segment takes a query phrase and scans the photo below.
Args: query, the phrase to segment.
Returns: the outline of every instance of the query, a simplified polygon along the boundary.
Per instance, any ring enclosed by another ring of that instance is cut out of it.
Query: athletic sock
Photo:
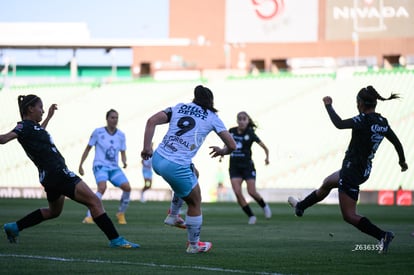
[[[119,211],[117,212],[125,213],[125,212],[129,205],[130,199],[130,192],[127,192],[123,191],[120,202]]]
[[[263,199],[262,197],[260,200],[256,200],[256,201],[259,205],[259,206],[263,208],[267,205],[266,204]]]
[[[112,221],[105,212],[99,216],[93,219],[96,224],[105,234],[109,240],[115,239],[115,238],[119,237],[119,235]]]
[[[316,194],[316,190],[313,191],[313,192],[308,195],[305,199],[297,203],[296,208],[303,210],[304,210],[322,200],[318,198]]]
[[[26,228],[37,225],[38,224],[45,220],[44,219],[43,217],[40,209],[37,209],[16,222],[19,231],[21,231]]]
[[[242,210],[246,213],[248,217],[254,216],[254,215],[249,205],[247,204],[246,206],[242,207]]]
[[[102,200],[102,196],[104,196],[99,192],[98,191],[94,194],[101,200]],[[91,217],[91,214],[89,209],[88,208],[86,215],[86,217]]]
[[[377,239],[377,240],[381,240],[385,234],[386,233],[375,225],[371,223],[369,219],[365,217],[362,217],[356,226],[359,230]]]
[[[173,195],[173,199],[171,200],[170,209],[170,213],[168,214],[174,215],[178,215],[183,204],[184,200],[179,197],[174,193]]]
[[[189,243],[193,245],[198,244],[198,243],[200,239],[200,235],[202,223],[203,219],[201,214],[200,216],[186,216],[186,220],[185,221],[187,229],[188,239]]]

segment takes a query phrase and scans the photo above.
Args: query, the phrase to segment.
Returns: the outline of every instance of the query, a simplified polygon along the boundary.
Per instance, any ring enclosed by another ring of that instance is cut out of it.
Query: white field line
[[[157,267],[167,269],[179,269],[196,270],[213,271],[227,273],[249,274],[266,275],[283,275],[279,273],[260,272],[232,269],[228,269],[216,267],[192,266],[183,266],[163,264],[150,263],[140,262],[120,261],[89,259],[63,258],[59,257],[45,256],[33,255],[11,254],[4,254],[0,253],[0,257],[16,258],[31,259],[43,260],[61,262],[77,262],[88,263],[111,264],[136,265],[141,266],[153,267]]]

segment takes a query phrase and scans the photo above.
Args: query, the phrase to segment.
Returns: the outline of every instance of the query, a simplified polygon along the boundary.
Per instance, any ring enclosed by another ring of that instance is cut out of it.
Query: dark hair
[[[215,113],[219,110],[214,108],[214,98],[213,94],[210,89],[201,85],[199,85],[195,87],[194,92],[194,97],[193,102],[201,107],[205,110],[207,109]]]
[[[34,106],[41,100],[38,96],[31,94],[27,95],[19,95],[18,98],[18,103],[20,115],[23,120],[23,116],[27,114],[28,107],[31,106],[33,107]]]
[[[382,101],[400,98],[399,94],[393,93],[387,98],[383,98],[375,89],[374,87],[370,85],[361,89],[358,93],[357,97],[357,101],[358,101],[362,102],[365,106],[370,107],[375,107],[377,103],[377,99],[381,100]]]
[[[109,109],[111,110],[107,111],[106,115],[106,119],[108,119],[109,115],[113,112],[118,114],[119,113],[115,110],[113,109]]]
[[[253,121],[251,117],[246,113],[248,112],[242,111],[238,113],[237,116],[238,118],[241,115],[245,115],[248,119],[248,123],[247,128],[250,128],[254,130],[258,127],[257,126]]]

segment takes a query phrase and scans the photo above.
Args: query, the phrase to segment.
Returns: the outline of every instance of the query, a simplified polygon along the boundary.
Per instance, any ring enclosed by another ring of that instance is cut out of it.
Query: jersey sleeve
[[[385,137],[393,144],[395,149],[397,152],[399,158],[399,162],[402,163],[406,161],[405,158],[403,147],[400,141],[397,136],[391,128],[390,126],[388,130],[386,133]]]
[[[215,132],[215,133],[219,134],[218,133],[228,130],[227,129],[224,124],[222,120],[216,115],[213,121],[213,128]]]
[[[11,131],[17,134],[19,136],[20,136],[24,135],[25,131],[24,130],[24,126],[23,122],[18,122],[14,129]]]
[[[170,122],[172,115],[172,107],[169,107],[165,109],[162,111],[166,114],[168,118],[168,122]]]
[[[97,142],[98,138],[98,129],[95,129],[91,135],[88,143],[89,146],[95,146]]]
[[[327,105],[325,106],[332,123],[339,129],[348,129],[355,128],[356,125],[357,127],[358,121],[358,116],[354,117],[354,118],[342,120],[339,116],[335,111],[332,106],[333,105]]]

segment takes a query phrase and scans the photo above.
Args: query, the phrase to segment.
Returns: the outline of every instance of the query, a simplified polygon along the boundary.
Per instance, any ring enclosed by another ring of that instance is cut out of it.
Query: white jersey
[[[113,168],[118,167],[118,161],[119,151],[126,151],[126,139],[124,133],[118,129],[112,135],[108,133],[105,127],[101,127],[94,130],[90,138],[88,145],[91,146],[95,146],[95,156],[93,166],[101,165],[107,167]]]
[[[201,107],[193,103],[185,104],[181,103],[166,109],[163,111],[170,117],[169,128],[166,134],[156,150],[163,157],[171,161],[181,165],[188,165],[192,163],[192,159],[196,154],[203,143],[207,135],[212,131],[219,133],[226,130],[224,124],[217,114],[209,110],[204,111]]]

